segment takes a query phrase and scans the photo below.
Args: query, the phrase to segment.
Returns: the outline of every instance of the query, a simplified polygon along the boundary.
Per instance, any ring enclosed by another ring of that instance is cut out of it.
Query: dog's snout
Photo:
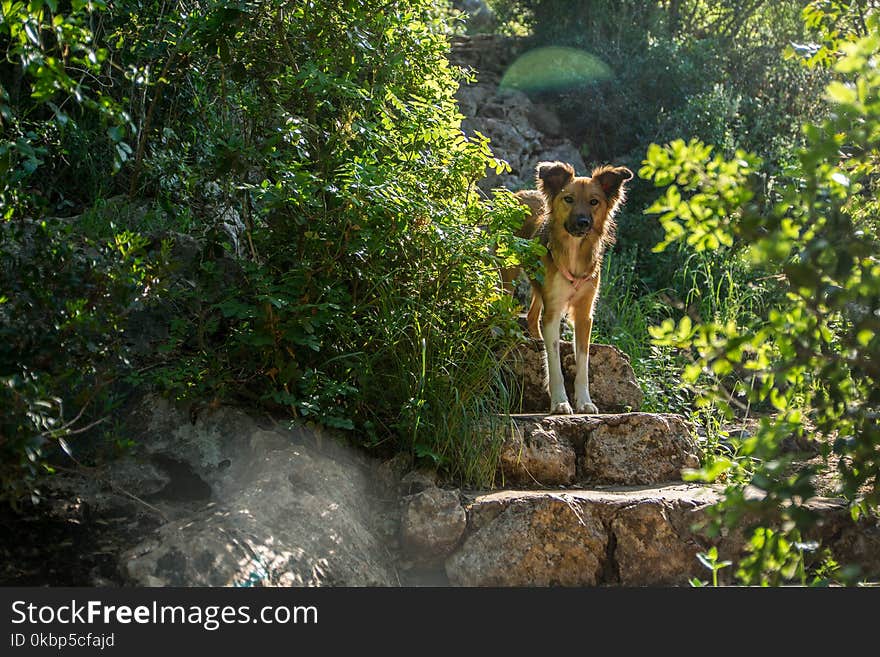
[[[565,223],[566,230],[571,234],[577,237],[584,237],[593,229],[593,217],[588,213],[577,213],[569,216]]]

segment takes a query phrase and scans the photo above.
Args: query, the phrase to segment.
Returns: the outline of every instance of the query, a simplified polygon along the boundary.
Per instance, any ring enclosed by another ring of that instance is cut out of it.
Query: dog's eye
[[[573,204],[574,200],[574,197],[570,195],[563,197],[563,199],[564,201],[569,204]]]
[[[591,206],[595,206],[599,203],[598,199],[594,199],[596,198],[590,200],[590,204]]]

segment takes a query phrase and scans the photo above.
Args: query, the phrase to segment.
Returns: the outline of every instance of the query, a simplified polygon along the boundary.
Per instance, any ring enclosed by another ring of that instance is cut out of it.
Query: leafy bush
[[[482,417],[505,411],[511,390],[503,371],[503,356],[520,337],[511,304],[498,287],[497,265],[533,248],[510,234],[523,211],[504,193],[490,205],[478,198],[474,184],[488,165],[501,169],[484,141],[464,138],[454,97],[460,75],[447,61],[446,26],[435,3],[337,0],[316,11],[308,3],[207,0],[171,6],[163,2],[63,3],[5,3],[0,42],[16,66],[3,68],[2,116],[12,129],[0,144],[10,272],[27,258],[34,269],[20,268],[11,283],[4,282],[4,329],[18,337],[26,317],[46,322],[45,357],[61,366],[30,377],[35,345],[16,339],[4,365],[18,419],[4,426],[5,481],[14,484],[32,442],[67,423],[56,402],[52,422],[34,414],[47,400],[77,400],[79,386],[100,388],[105,377],[154,386],[180,399],[238,400],[342,429],[363,445],[411,451],[467,481],[484,483],[493,476],[496,446],[483,437]],[[139,353],[138,373],[120,367],[100,375],[98,362],[119,365],[128,321],[147,290],[159,299],[169,330],[154,354]],[[53,213],[78,219],[45,223],[43,239],[67,246],[52,265],[71,276],[55,282],[17,227],[37,225]],[[171,272],[160,265],[175,243],[188,259]],[[147,211],[114,213],[120,193]],[[83,375],[69,387],[68,365]]]
[[[510,305],[498,292],[493,234],[511,222],[510,211],[491,212],[478,201],[473,184],[492,160],[486,143],[464,139],[454,98],[458,75],[446,62],[447,42],[430,3],[338,2],[335,11],[316,13],[301,5],[218,3],[204,16],[169,31],[186,39],[168,44],[166,51],[185,51],[189,59],[183,87],[195,90],[192,104],[205,110],[185,112],[163,100],[161,129],[146,138],[141,185],[151,190],[163,185],[175,204],[191,202],[207,179],[218,183],[226,202],[243,220],[247,258],[240,262],[241,283],[227,285],[210,260],[202,265],[199,282],[184,305],[195,308],[176,327],[169,365],[156,371],[159,379],[178,396],[213,394],[251,397],[300,417],[348,430],[368,444],[388,443],[432,460],[467,480],[484,481],[492,473],[491,446],[469,438],[482,414],[504,411],[500,358],[516,338]],[[167,171],[173,159],[185,184],[168,185]]]
[[[99,188],[108,171],[99,161],[104,157],[118,168],[132,151],[123,139],[129,117],[119,100],[110,93],[108,50],[97,43],[90,25],[107,4],[101,0],[86,3],[74,1],[60,11],[58,0],[36,0],[29,2],[4,2],[0,31],[0,47],[8,63],[0,67],[0,120],[4,128],[0,141],[0,200],[5,220],[22,211],[54,211],[85,202],[81,192]]]
[[[83,232],[76,219],[52,218],[53,212],[68,213],[81,208],[131,150],[121,139],[128,116],[106,90],[107,50],[96,44],[90,25],[93,9],[105,8],[104,2],[75,2],[61,11],[54,0],[28,2],[4,2],[0,31],[0,46],[8,63],[0,67],[0,206],[3,214],[0,229],[0,491],[0,497],[14,501],[34,489],[38,475],[51,469],[46,460],[58,444],[69,450],[68,441],[101,422],[113,399],[111,389],[128,367],[123,329],[129,316],[152,297],[161,256],[158,243],[153,257],[148,257],[150,241],[137,234],[109,225],[98,238]]]
[[[816,467],[790,469],[794,455],[784,449],[785,440],[814,433],[839,474],[839,491],[850,503],[854,518],[876,509],[880,500],[880,431],[876,422],[880,385],[876,364],[880,355],[877,309],[880,305],[876,189],[880,175],[875,156],[880,125],[880,106],[877,102],[880,79],[874,66],[880,47],[880,24],[874,16],[868,20],[869,35],[838,45],[843,54],[834,67],[838,77],[825,90],[831,113],[825,122],[805,126],[806,146],[798,154],[798,164],[772,186],[761,186],[750,175],[756,161],[744,155],[728,162],[697,141],[652,148],[641,174],[668,189],[651,211],[661,212],[669,243],[687,238],[698,250],[722,248],[721,244],[742,251],[756,272],[778,272],[777,281],[785,295],[777,307],[766,309],[751,327],[734,321],[693,323],[687,316],[676,324],[671,321],[653,332],[659,342],[688,349],[694,360],[684,373],[687,380],[698,387],[704,403],[712,403],[729,414],[738,398],[752,404],[763,403],[774,409],[774,414],[761,418],[756,434],[736,443],[736,459],[721,459],[700,474],[713,478],[726,471],[732,482],[719,509],[721,522],[734,526],[747,514],[760,519],[752,537],[752,554],[739,565],[738,577],[747,584],[774,583],[803,577],[803,552],[817,549],[801,538],[817,519],[804,504],[814,495]],[[757,497],[743,494],[746,482],[765,494]]]
[[[101,422],[112,401],[112,386],[128,370],[127,351],[123,332],[128,316],[148,301],[150,284],[155,281],[156,266],[146,259],[147,240],[125,231],[102,243],[78,236],[72,223],[59,220],[19,220],[0,223],[0,281],[0,391],[0,497],[15,500],[31,490],[39,473],[49,469],[45,462],[57,442],[68,451],[68,440]],[[158,253],[152,262],[163,260]]]

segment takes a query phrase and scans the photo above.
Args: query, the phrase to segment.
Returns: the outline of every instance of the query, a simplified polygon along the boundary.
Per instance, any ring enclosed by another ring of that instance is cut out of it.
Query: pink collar
[[[589,274],[579,277],[574,277],[562,263],[557,262],[556,264],[558,269],[563,275],[573,286],[576,292],[586,280],[593,278],[596,274]]]

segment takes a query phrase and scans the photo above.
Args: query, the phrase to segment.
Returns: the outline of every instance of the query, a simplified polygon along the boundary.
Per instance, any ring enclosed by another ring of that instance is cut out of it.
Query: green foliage
[[[123,330],[128,316],[142,307],[151,294],[150,285],[155,283],[157,257],[148,261],[146,239],[124,231],[103,242],[79,237],[70,222],[17,220],[0,224],[0,409],[0,498],[15,500],[31,491],[40,473],[51,469],[46,460],[58,443],[66,450],[72,437],[101,422],[113,397],[108,394],[115,379],[128,368]]]
[[[0,202],[4,219],[11,219],[17,211],[51,208],[66,199],[51,197],[47,192],[62,189],[71,182],[69,167],[57,158],[88,129],[93,155],[101,154],[112,160],[117,170],[132,151],[125,139],[130,117],[123,109],[122,99],[108,93],[110,61],[107,48],[97,44],[91,26],[107,7],[104,1],[62,3],[52,0],[19,1],[3,0],[0,24],[0,49],[9,63],[0,69],[0,185]],[[83,179],[75,181],[81,187]]]
[[[408,450],[468,482],[485,483],[494,475],[496,446],[484,437],[483,416],[505,412],[511,391],[501,362],[520,337],[511,301],[500,293],[498,266],[524,260],[539,247],[511,235],[523,212],[508,194],[481,202],[473,184],[488,166],[500,171],[507,165],[493,158],[485,138],[465,139],[454,97],[460,75],[447,61],[445,9],[433,2],[334,1],[317,12],[312,3],[205,0],[187,6],[141,1],[55,3],[46,2],[3,2],[0,43],[12,65],[0,69],[2,207],[7,225],[3,264],[16,275],[3,285],[2,328],[16,338],[2,365],[14,411],[3,426],[4,483],[31,485],[20,475],[36,444],[83,427],[68,422],[81,409],[95,410],[96,403],[80,390],[101,390],[119,382],[153,386],[177,398],[238,401],[349,431],[355,442],[388,450]],[[126,334],[151,316],[167,320],[168,331],[154,352],[138,351],[135,370],[127,366]],[[51,265],[71,277],[56,281],[43,268],[22,228],[45,223],[43,242],[65,246]],[[36,318],[46,329],[40,349],[19,335]],[[157,295],[158,306],[136,311]],[[44,222],[54,213],[71,219]],[[33,266],[15,269],[22,258]]]
[[[524,25],[531,31],[528,47],[569,47],[606,65],[612,75],[592,76],[555,93],[540,95],[560,110],[567,133],[593,161],[609,161],[626,154],[640,159],[645,143],[671,140],[685,135],[715,144],[727,154],[739,148],[749,151],[758,150],[774,162],[782,159],[799,138],[796,120],[818,116],[824,72],[780,59],[780,54],[792,44],[807,41],[799,1],[760,3],[737,0],[661,2],[590,0],[496,0],[491,3],[502,29],[519,33]]]
[[[791,536],[765,527],[758,527],[753,533],[746,549],[747,555],[738,565],[737,578],[746,586],[777,586],[790,581],[795,581],[802,585],[808,584],[805,563],[805,552],[813,552],[818,546],[814,543],[806,543],[799,541],[793,541]]]
[[[752,198],[752,192],[745,183],[760,165],[760,160],[742,151],[737,151],[734,160],[728,161],[719,155],[711,156],[712,147],[693,139],[687,145],[681,140],[672,141],[665,149],[654,143],[649,147],[644,165],[639,173],[641,177],[654,180],[655,185],[666,186],[665,195],[648,207],[645,213],[658,214],[667,239],[655,246],[654,251],[662,251],[671,243],[681,240],[698,251],[733,245],[729,227],[735,213]]]
[[[717,476],[726,465],[733,480],[720,507],[720,521],[733,526],[747,514],[759,519],[760,529],[753,536],[751,557],[740,565],[738,576],[747,583],[772,583],[804,577],[802,551],[792,548],[816,520],[805,503],[815,494],[814,467],[791,470],[794,455],[782,449],[785,439],[818,435],[826,455],[834,453],[841,494],[850,501],[854,517],[876,508],[880,499],[880,434],[876,421],[880,387],[876,365],[880,351],[876,308],[880,307],[880,265],[878,261],[876,186],[880,171],[877,164],[880,106],[877,101],[880,78],[873,63],[880,47],[877,21],[869,18],[870,35],[841,45],[843,54],[834,67],[838,77],[828,87],[829,119],[804,127],[806,145],[786,175],[764,185],[744,175],[743,156],[710,169],[709,149],[698,143],[653,147],[642,173],[662,186],[674,182],[689,194],[668,193],[651,211],[665,213],[666,244],[688,239],[697,250],[712,250],[725,243],[743,254],[756,273],[779,272],[780,303],[745,325],[735,319],[694,323],[688,316],[675,323],[671,318],[651,333],[659,344],[686,349],[693,359],[683,375],[701,394],[698,404],[713,405],[731,416],[736,406],[765,404],[775,412],[762,418],[755,434],[735,443],[737,459],[721,460],[709,475]],[[683,171],[699,171],[699,187],[679,177]],[[746,497],[741,488],[746,482],[761,494]]]
[[[509,302],[498,293],[496,265],[530,248],[511,239],[509,211],[490,212],[477,199],[472,186],[487,165],[497,166],[484,140],[467,141],[461,133],[454,97],[458,77],[446,60],[447,41],[428,4],[340,2],[334,11],[316,13],[300,3],[217,3],[203,16],[178,17],[165,52],[187,52],[188,68],[181,71],[196,111],[162,103],[163,129],[146,136],[140,186],[167,194],[175,205],[188,202],[208,180],[218,183],[224,203],[241,214],[247,257],[238,261],[239,279],[231,286],[210,260],[202,265],[196,288],[179,290],[184,306],[192,308],[174,328],[166,365],[155,372],[162,385],[179,397],[204,394],[251,398],[304,419],[355,431],[355,439],[411,451],[470,481],[485,481],[492,473],[491,447],[468,439],[481,415],[505,409],[499,358],[517,338]],[[168,184],[169,165],[183,184]]]
[[[37,476],[52,469],[47,460],[58,445],[68,452],[74,437],[103,421],[113,401],[112,387],[129,365],[124,329],[128,317],[145,305],[157,290],[157,276],[163,257],[158,244],[116,225],[107,225],[100,236],[83,233],[76,219],[55,219],[50,213],[80,207],[89,190],[101,187],[111,169],[118,168],[131,151],[124,138],[129,118],[119,98],[108,92],[109,51],[96,42],[92,26],[107,7],[103,2],[58,3],[54,0],[21,2],[3,1],[0,23],[0,46],[7,62],[0,69],[0,209],[0,430],[0,497],[15,502],[27,493],[37,494]]]
[[[800,58],[807,67],[821,66],[828,67],[833,66],[840,54],[840,49],[843,43],[852,42],[868,34],[867,16],[868,8],[862,0],[814,0],[805,6],[802,13],[805,25],[817,38],[817,42],[790,45],[786,50],[786,56],[790,58]]]
[[[717,548],[713,546],[704,553],[698,553],[697,558],[701,565],[711,572],[712,576],[712,586],[715,587],[719,586],[718,574],[721,570],[733,564],[728,560],[719,560]],[[707,584],[703,581],[695,578],[690,581],[692,586],[697,587],[701,587]]]

